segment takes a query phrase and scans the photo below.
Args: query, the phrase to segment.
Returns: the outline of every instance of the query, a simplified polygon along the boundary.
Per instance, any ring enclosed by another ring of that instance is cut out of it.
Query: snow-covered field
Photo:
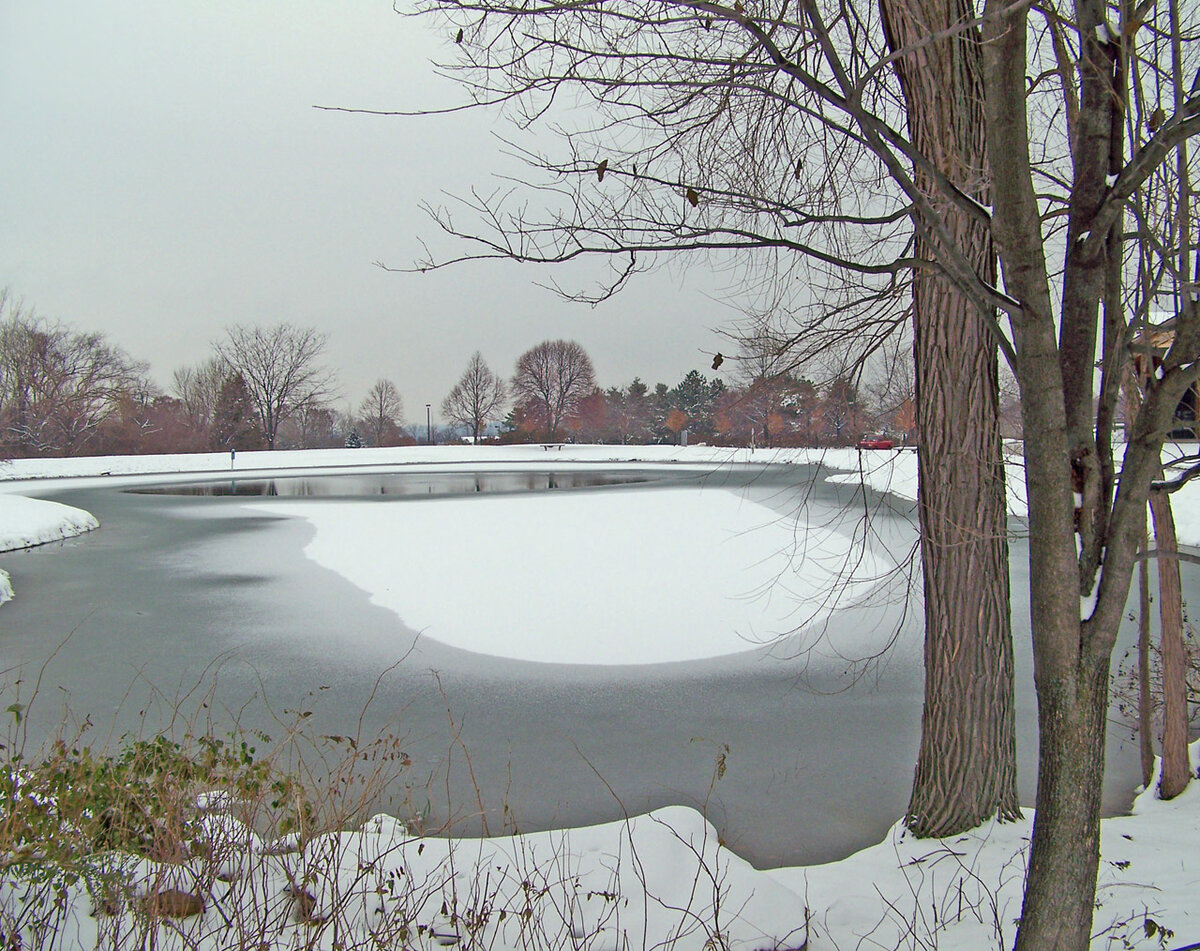
[[[340,467],[356,468],[418,466],[475,468],[481,465],[546,467],[575,463],[589,464],[635,462],[710,465],[729,465],[741,463],[807,463],[826,459],[832,467],[858,468],[859,453],[851,449],[812,450],[808,449],[759,450],[695,446],[554,445],[547,448],[539,445],[483,446],[420,446],[374,449],[343,449],[239,452],[233,459],[228,453],[91,457],[64,459],[17,459],[0,463],[0,482],[28,480],[189,473],[227,474],[232,470],[240,475],[283,470],[316,470]],[[907,455],[903,453],[864,452],[862,458],[880,463]]]
[[[223,948],[248,936],[261,947],[439,946],[579,948],[780,949],[918,948],[967,949],[1008,947],[1014,934],[1032,817],[945,840],[914,840],[898,823],[883,842],[836,863],[804,868],[758,871],[722,846],[712,825],[691,808],[675,807],[601,826],[489,839],[432,839],[415,835],[383,816],[358,831],[314,838],[297,852],[271,847],[230,815],[208,815],[209,856],[171,865],[142,861],[135,869],[145,892],[172,886],[202,894],[205,911],[160,929],[157,946]],[[724,584],[754,550],[769,558],[797,543],[768,509],[716,492],[663,489],[650,493],[623,491],[617,504],[601,491],[540,498],[456,500],[454,520],[429,520],[419,506],[384,507],[343,502],[272,502],[270,510],[301,515],[316,527],[308,556],[346,575],[384,605],[395,607],[468,549],[462,544],[431,552],[430,537],[476,533],[472,557],[495,567],[497,587],[519,590],[520,561],[512,553],[513,534],[524,544],[560,545],[563,525],[592,532],[595,566],[609,566],[630,545],[649,540],[695,565],[713,563],[704,585]],[[1142,794],[1130,816],[1105,820],[1094,948],[1164,948],[1200,939],[1200,786],[1169,804]],[[744,648],[747,642],[688,642],[686,617],[677,629],[657,617],[637,632],[662,631],[661,643],[630,643],[627,619],[649,609],[678,578],[605,577],[605,589],[627,591],[620,604],[584,601],[588,586],[564,556],[563,574],[545,584],[567,586],[575,598],[535,620],[516,599],[487,609],[494,624],[480,625],[467,597],[427,617],[409,619],[470,650],[487,651],[478,630],[522,623],[529,631],[525,657],[615,664],[712,656]],[[823,462],[840,481],[858,480],[907,500],[915,497],[915,455],[908,453],[719,450],[652,447],[442,448],[241,454],[232,463],[241,475],[299,469],[337,471],[349,466],[537,467],[626,462],[706,466]],[[229,473],[230,457],[215,455],[19,461],[0,466],[0,538],[11,549],[95,528],[80,511],[27,499],[50,479],[134,481],[146,474]],[[124,919],[94,912],[77,884],[65,894],[66,947],[93,947]],[[1200,498],[1189,489],[1174,498],[1182,541],[1200,542]],[[813,588],[854,548],[833,530],[811,545],[834,563],[813,565]],[[558,628],[584,614],[593,625],[582,646],[563,644]],[[859,568],[864,585],[887,565],[868,559]],[[229,858],[223,882],[212,881],[213,855]],[[21,901],[17,889],[0,884],[0,904]]]

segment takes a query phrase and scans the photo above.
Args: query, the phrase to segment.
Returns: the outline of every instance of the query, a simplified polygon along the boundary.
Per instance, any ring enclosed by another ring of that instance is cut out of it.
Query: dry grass
[[[723,871],[715,861],[716,833],[695,839],[668,829],[691,879],[650,887],[629,818],[617,853],[598,864],[572,847],[570,830],[537,838],[449,839],[445,829],[421,828],[433,791],[417,790],[426,809],[414,810],[408,758],[397,728],[363,736],[364,711],[351,735],[318,735],[307,703],[281,720],[277,736],[235,728],[221,737],[195,725],[212,723],[208,691],[190,722],[176,709],[171,731],[146,730],[109,744],[89,745],[89,721],[27,754],[23,703],[9,704],[0,760],[0,951],[71,948],[177,948],[197,951],[320,948],[336,951],[454,947],[532,951],[671,947],[721,951],[730,945],[727,920],[741,909],[729,907]],[[402,820],[373,812],[398,787],[409,790]],[[647,933],[647,914],[666,911],[674,922],[655,938]],[[808,918],[795,933],[761,947],[803,947]],[[729,750],[718,747],[713,784],[723,775]],[[471,761],[451,718],[455,755]],[[0,687],[0,705],[16,694]]]

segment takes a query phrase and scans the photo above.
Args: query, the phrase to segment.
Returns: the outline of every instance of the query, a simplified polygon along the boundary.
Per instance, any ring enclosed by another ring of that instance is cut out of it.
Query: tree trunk
[[[1162,667],[1163,727],[1161,746],[1162,766],[1158,794],[1161,799],[1168,800],[1176,797],[1185,789],[1191,778],[1188,745],[1186,662],[1183,646],[1183,625],[1181,584],[1175,527],[1169,496],[1161,492],[1151,492],[1150,506],[1154,521],[1159,585],[1160,637]]]
[[[1138,566],[1139,582],[1138,690],[1138,730],[1140,761],[1144,787],[1148,789],[1153,779],[1154,760],[1153,743],[1153,709],[1150,670],[1150,617],[1151,603],[1146,534],[1143,528],[1139,550],[1142,556]]]
[[[919,836],[948,836],[976,826],[993,815],[1006,820],[1020,815],[1017,791],[1006,506],[999,421],[999,390],[995,341],[982,312],[933,267],[914,271],[913,280],[920,524],[925,606],[925,694],[920,747],[906,823]],[[895,62],[907,102],[911,139],[946,177],[987,205],[978,36],[970,26],[952,33],[953,24],[968,24],[973,16],[970,4],[956,0],[881,0],[884,22],[892,50],[906,50]],[[915,174],[960,249],[988,281],[995,278],[995,254],[986,228],[950,204],[927,176]],[[918,240],[918,257],[934,256],[923,238]],[[945,37],[928,43],[930,34]]]
[[[1009,311],[1021,397],[1026,482],[1030,525],[1030,610],[1040,743],[1036,813],[1022,912],[1016,940],[1016,951],[1084,951],[1089,945],[1099,859],[1100,784],[1103,771],[1109,658],[1131,579],[1138,535],[1131,524],[1110,532],[1104,558],[1106,585],[1100,587],[1096,615],[1081,621],[1081,563],[1075,506],[1076,472],[1072,466],[1073,436],[1083,437],[1076,406],[1069,404],[1067,376],[1094,372],[1094,353],[1079,345],[1059,348],[1059,329],[1095,320],[1095,306],[1105,282],[1083,295],[1075,285],[1094,276],[1077,253],[1069,258],[1060,308],[1054,307],[1033,177],[1026,106],[1029,7],[1000,0],[986,0],[983,12],[983,58],[986,89],[985,109],[994,202],[993,234],[1002,255],[1005,291],[1019,306]],[[1130,502],[1144,519],[1144,494],[1139,496],[1140,469],[1156,447],[1151,424],[1132,433],[1122,473],[1130,476]],[[1079,134],[1075,142],[1087,141],[1088,185],[1094,185],[1094,166],[1100,166],[1100,186],[1107,166],[1107,138],[1101,135],[1099,145]],[[1090,48],[1097,40],[1093,8],[1081,8],[1080,30]],[[1088,110],[1105,109],[1105,136],[1112,101],[1097,103],[1089,92]],[[1077,149],[1076,165],[1085,160]]]
[[[1151,676],[1150,626],[1151,600],[1149,577],[1149,555],[1147,529],[1144,516],[1139,527],[1138,550],[1139,555],[1138,572],[1139,605],[1138,618],[1138,738],[1143,787],[1148,789],[1153,781],[1154,763],[1154,718]],[[1131,362],[1122,381],[1127,419],[1140,411],[1143,404],[1142,394],[1146,384],[1143,374],[1137,373],[1135,364]],[[1149,345],[1148,336],[1144,331],[1140,335],[1142,345]],[[1182,626],[1182,605],[1180,600],[1180,623]],[[1161,559],[1158,566],[1161,572],[1162,563]],[[1153,498],[1149,504],[1153,510]]]
[[[1089,946],[1099,857],[1100,814],[1109,672],[1107,662],[1094,662],[1077,677],[1040,676],[1038,682],[1040,738],[1039,775],[1034,828],[1022,913],[1015,951],[1049,951],[1053,949],[1085,949]]]
[[[1052,320],[1040,319],[1020,344],[1026,351],[1022,379],[1026,474],[1031,523],[1040,526],[1030,537],[1030,599],[1039,731],[1039,763],[1035,822],[1015,951],[1083,951],[1089,946],[1099,858],[1101,786],[1104,767],[1110,647],[1091,648],[1084,637],[1073,514],[1072,475],[1062,394],[1051,382],[1058,371]]]
[[[925,630],[925,687],[921,742],[906,823],[919,836],[947,836],[974,827],[994,814],[1005,820],[1020,816],[1016,779],[1016,758],[1005,501],[998,422],[995,354],[988,344],[987,331],[971,307],[952,291],[939,295],[931,280],[921,282],[916,298],[916,330],[921,548],[924,576]]]

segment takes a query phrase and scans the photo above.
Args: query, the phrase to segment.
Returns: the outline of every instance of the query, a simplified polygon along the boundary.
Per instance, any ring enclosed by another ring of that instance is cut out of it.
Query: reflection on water
[[[459,495],[479,493],[507,493],[584,488],[645,483],[661,477],[649,473],[539,472],[440,473],[428,474],[396,473],[369,475],[341,475],[260,479],[232,479],[225,481],[177,484],[129,489],[134,493],[198,496],[266,496],[340,498],[345,497]]]

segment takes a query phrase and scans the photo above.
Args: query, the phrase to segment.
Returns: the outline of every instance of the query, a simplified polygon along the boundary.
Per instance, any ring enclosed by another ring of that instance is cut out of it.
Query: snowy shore
[[[72,537],[96,528],[100,525],[93,515],[80,509],[54,502],[0,493],[0,553],[31,547]],[[0,605],[14,598],[14,590],[8,572],[0,567]]]

